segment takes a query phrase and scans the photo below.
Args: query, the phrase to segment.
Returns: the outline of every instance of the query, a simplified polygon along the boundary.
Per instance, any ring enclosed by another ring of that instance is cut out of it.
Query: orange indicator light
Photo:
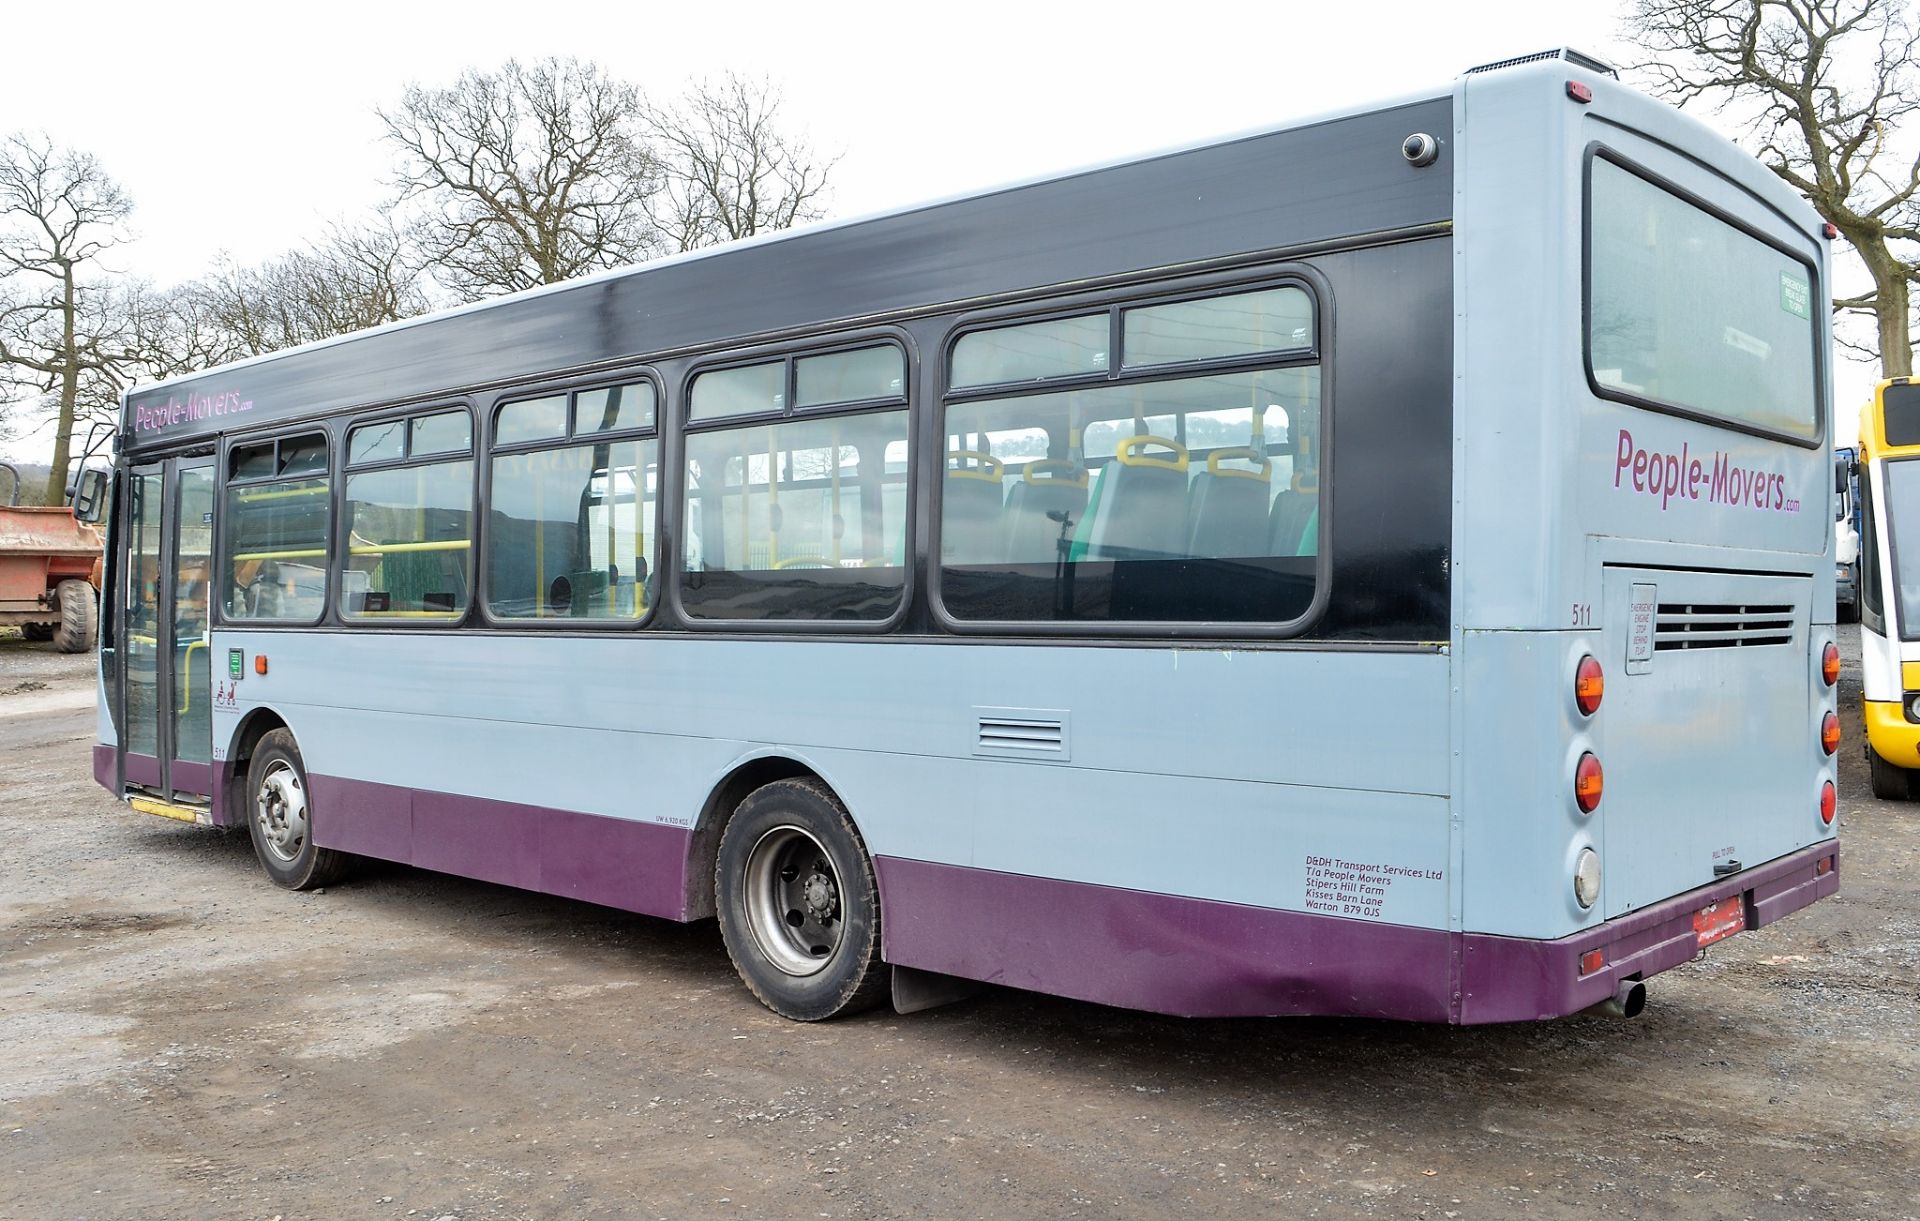
[[[1574,791],[1577,804],[1582,812],[1591,813],[1600,804],[1604,785],[1603,773],[1599,760],[1591,751],[1581,754],[1576,766]]]
[[[1590,716],[1599,708],[1603,698],[1605,686],[1604,672],[1600,663],[1590,655],[1582,657],[1577,666],[1575,687],[1576,703],[1582,714]]]
[[[257,675],[264,676],[268,674],[268,659],[265,654],[254,656],[254,670]]]

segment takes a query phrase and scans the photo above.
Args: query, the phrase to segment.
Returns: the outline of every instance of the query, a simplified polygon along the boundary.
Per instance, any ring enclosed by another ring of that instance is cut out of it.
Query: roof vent
[[[1618,79],[1618,73],[1615,68],[1601,60],[1568,47],[1554,49],[1486,64],[1468,69],[1467,74],[1489,72],[1536,62],[1557,60],[1567,62]]]

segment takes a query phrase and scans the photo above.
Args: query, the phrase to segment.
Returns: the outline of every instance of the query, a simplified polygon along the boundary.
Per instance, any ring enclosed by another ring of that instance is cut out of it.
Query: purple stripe
[[[170,782],[175,791],[205,796],[210,795],[213,789],[212,768],[205,763],[176,760],[172,762]]]
[[[884,954],[891,963],[1124,1007],[1187,1016],[1334,1014],[1446,1022],[1451,1012],[1449,933],[892,858],[875,861],[882,894]]]
[[[1829,841],[1557,941],[1535,940],[1381,924],[885,857],[875,861],[882,892],[885,957],[894,964],[1120,1006],[1186,1016],[1340,1015],[1475,1024],[1562,1016],[1606,999],[1629,974],[1644,978],[1685,962],[1697,953],[1692,914],[1710,901],[1744,895],[1752,928],[1834,893],[1838,889],[1837,841]],[[1584,979],[1578,976],[1582,953],[1604,948],[1607,966]],[[1816,865],[1830,856],[1835,863],[1823,876]]]
[[[411,789],[329,776],[313,775],[309,779],[315,814],[315,840],[322,846],[386,860],[411,863],[412,858]]]
[[[158,757],[129,753],[125,757],[125,775],[127,783],[144,785],[151,788],[157,788],[160,784],[160,767]]]
[[[314,839],[322,846],[672,919],[685,919],[690,830],[649,823],[314,774],[309,778],[314,801]]]
[[[211,767],[210,813],[212,822],[217,826],[245,826],[244,817],[234,818],[226,805],[230,764],[220,761]]]
[[[93,776],[97,784],[117,795],[119,791],[116,768],[116,747],[96,744],[92,749]]]

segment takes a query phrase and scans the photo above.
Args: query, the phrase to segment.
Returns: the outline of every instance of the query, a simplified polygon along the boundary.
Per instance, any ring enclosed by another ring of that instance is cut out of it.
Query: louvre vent
[[[1660,603],[1657,610],[1654,643],[1656,651],[1765,646],[1791,644],[1794,634],[1794,607],[1787,604],[1744,605],[1724,604]]]
[[[1599,59],[1568,47],[1563,47],[1511,58],[1469,68],[1467,74],[1484,73],[1540,61],[1561,60],[1618,79],[1618,72],[1614,67]]]
[[[1064,711],[1009,708],[976,708],[976,737],[973,754],[983,756],[1061,761],[1068,758],[1067,715]]]

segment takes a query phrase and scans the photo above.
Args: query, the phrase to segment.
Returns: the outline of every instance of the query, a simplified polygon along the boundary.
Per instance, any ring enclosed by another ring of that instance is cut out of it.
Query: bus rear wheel
[[[277,884],[296,891],[326,886],[344,878],[354,860],[350,855],[314,844],[312,810],[304,764],[292,733],[284,728],[267,732],[256,745],[248,771],[248,827],[256,855],[268,876]]]
[[[1886,761],[1869,745],[1867,749],[1871,788],[1875,797],[1886,800],[1911,801],[1916,799],[1916,771]]]
[[[716,867],[717,915],[728,953],[745,985],[770,1010],[797,1021],[819,1021],[854,1013],[880,1003],[888,996],[889,978],[880,956],[880,918],[877,887],[870,859],[845,807],[817,780],[798,778],[773,782],[751,793],[738,807],[722,834]]]

